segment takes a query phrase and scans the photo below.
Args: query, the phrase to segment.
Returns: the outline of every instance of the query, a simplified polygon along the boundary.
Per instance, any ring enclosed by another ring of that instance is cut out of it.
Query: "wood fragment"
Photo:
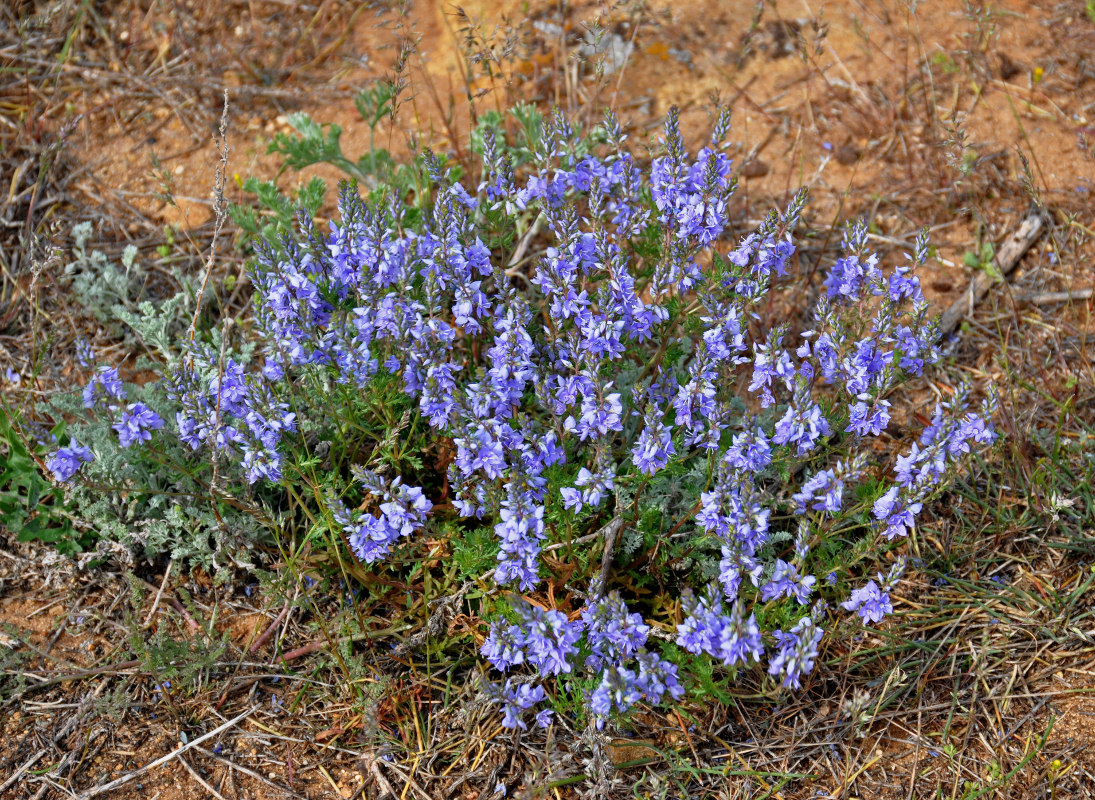
[[[169,560],[163,577],[151,608],[146,618],[142,627],[148,628],[158,608],[164,593],[174,562],[173,558]]]
[[[1095,289],[1090,288],[1081,290],[1058,292],[1031,293],[1033,292],[1016,293],[1016,300],[1020,302],[1026,302],[1037,305],[1043,304],[1064,303],[1087,300],[1095,296]]]
[[[203,742],[229,729],[253,713],[257,709],[253,708],[238,715],[217,728],[197,738],[169,753],[157,759],[110,782],[88,790],[78,795],[78,800],[86,800],[106,793],[128,783],[138,777],[173,759],[189,750],[195,748]]]
[[[41,750],[16,770],[0,787],[0,795],[10,787],[16,783],[20,777],[32,767],[47,751],[44,749]]]
[[[1007,238],[994,257],[994,263],[999,272],[1005,279],[1014,269],[1022,257],[1045,230],[1045,218],[1041,210],[1035,208],[1029,212],[1014,232]],[[984,297],[995,282],[988,274],[981,272],[974,276],[966,292],[943,313],[940,325],[940,332],[943,337],[950,334],[958,324]]]
[[[375,754],[369,752],[362,755],[359,764],[359,770],[363,779],[363,789],[366,781],[371,779],[379,791],[378,798],[397,798],[401,795],[396,793],[390,783],[380,771]]]
[[[204,747],[195,747],[196,751],[201,753],[208,758],[229,768],[229,776],[232,771],[237,771],[298,800],[309,800],[306,797],[269,779],[260,773],[243,766],[231,760],[217,755]]]
[[[268,641],[278,626],[289,612],[290,607],[287,601],[282,610],[270,625],[266,629],[263,633],[258,636],[248,649],[248,653],[253,655]]]
[[[225,800],[225,798],[212,786],[201,777],[197,772],[188,762],[184,756],[180,755],[179,760],[193,779],[197,782],[213,796],[219,800]]]

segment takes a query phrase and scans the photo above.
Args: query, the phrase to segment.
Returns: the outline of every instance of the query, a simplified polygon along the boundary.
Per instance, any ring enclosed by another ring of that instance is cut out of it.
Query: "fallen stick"
[[[248,649],[248,654],[253,654],[261,648],[272,635],[289,611],[288,601],[275,619],[266,629],[251,645]]]
[[[108,674],[120,674],[141,664],[137,658],[128,661],[56,676],[24,688],[20,691],[13,695],[11,699],[17,699],[33,691],[60,683]]]
[[[0,787],[0,795],[11,786],[15,784],[21,776],[31,768],[47,751],[43,749],[26,762],[13,773]]]
[[[147,628],[149,627],[162,598],[173,566],[174,561],[173,557],[168,563],[163,577],[151,608],[142,627]]]
[[[1095,294],[1095,290],[1090,288],[1074,291],[1016,294],[1016,300],[1020,302],[1026,302],[1034,304],[1064,303],[1091,299]]]
[[[193,767],[189,764],[184,756],[180,755],[179,760],[191,776],[197,782],[207,791],[218,800],[226,800],[223,796],[199,775]]]
[[[215,729],[197,738],[169,753],[113,781],[85,791],[78,796],[78,800],[87,800],[115,789],[127,783],[157,767],[171,760],[211,738],[232,727],[254,712],[256,707],[242,713]]]
[[[163,587],[158,587],[145,580],[142,578],[138,578],[147,588],[158,593],[162,593],[168,602],[185,620],[192,633],[196,633],[200,631],[201,627],[179,600],[168,593],[165,593]]]
[[[1045,228],[1045,218],[1040,210],[1032,209],[1023,220],[1016,231],[1009,236],[994,257],[995,266],[1004,278],[1012,272],[1022,257],[1036,240],[1040,237]],[[940,330],[942,337],[950,334],[958,324],[984,297],[994,282],[993,278],[983,272],[974,276],[967,291],[944,312],[941,319]]]
[[[268,665],[273,666],[279,661],[288,662],[320,650],[333,644],[328,639],[318,639],[297,648],[284,653],[271,659]],[[412,626],[404,625],[373,631],[369,631],[339,638],[332,646],[340,647],[348,643],[355,643],[364,640],[378,638],[400,632]]]
[[[372,778],[379,791],[379,798],[398,798],[399,796],[380,770],[376,758],[372,753],[363,754],[359,762],[359,771],[363,777],[362,791],[368,778]]]
[[[196,751],[201,753],[210,759],[228,767],[230,771],[235,770],[275,789],[291,797],[301,800],[309,800],[304,796],[297,793],[286,787],[282,786],[259,773],[230,760],[217,755],[203,747],[195,747]]]

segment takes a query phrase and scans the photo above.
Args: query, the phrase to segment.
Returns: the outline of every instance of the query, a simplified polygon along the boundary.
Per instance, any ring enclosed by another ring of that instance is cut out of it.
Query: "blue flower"
[[[264,478],[275,483],[279,482],[282,477],[281,466],[282,458],[276,450],[246,445],[243,448],[243,458],[241,464],[250,485]]]
[[[113,367],[100,367],[92,379],[83,390],[83,401],[85,408],[90,409],[94,407],[103,399],[122,401],[126,399],[126,393],[119,377],[117,369]]]
[[[407,486],[397,477],[389,482],[370,472],[360,471],[357,476],[371,494],[378,495],[382,498],[379,516],[366,512],[343,526],[343,530],[348,536],[351,549],[364,563],[371,563],[386,556],[392,547],[399,539],[408,537],[422,528],[433,505],[419,488]]]
[[[870,580],[865,586],[853,591],[850,599],[841,604],[844,609],[851,611],[856,611],[864,622],[878,623],[887,615],[893,612],[893,607],[887,593],[883,592],[874,580]]]
[[[503,716],[502,725],[507,728],[527,730],[527,724],[524,720],[524,713],[546,698],[546,694],[542,686],[525,683],[515,684],[513,679],[507,679],[506,683],[495,692],[495,702],[501,703]]]
[[[720,600],[712,593],[705,597],[698,597],[687,590],[681,600],[686,616],[677,629],[677,643],[687,651],[695,654],[704,653],[719,659],[727,666],[744,665],[758,660],[762,657],[764,649],[761,633],[754,614],[745,617],[743,604],[739,601],[732,604],[730,614],[726,613]]]
[[[151,440],[151,431],[162,428],[164,423],[158,414],[141,402],[128,404],[126,411],[112,427],[118,433],[120,446],[125,448]]]
[[[395,399],[410,410],[395,434],[437,443],[437,462],[417,464],[418,444],[399,462],[445,472],[439,494],[471,527],[492,529],[498,546],[493,583],[538,598],[546,540],[588,541],[605,505],[618,504],[637,519],[664,512],[675,535],[721,556],[702,596],[684,592],[678,646],[736,669],[762,661],[782,686],[796,688],[819,656],[821,606],[787,630],[761,631],[755,605],[788,599],[807,606],[815,596],[819,570],[845,569],[809,547],[847,529],[861,476],[890,421],[889,394],[899,381],[939,361],[939,334],[915,273],[927,258],[927,235],[920,235],[908,263],[883,273],[862,220],[850,224],[804,330],[792,330],[790,317],[772,325],[772,290],[797,256],[795,230],[805,205],[803,191],[735,243],[725,243],[734,186],[725,141],[729,117],[720,112],[714,136],[697,154],[687,152],[677,110],[671,110],[648,171],[622,148],[623,130],[611,114],[603,122],[607,154],[574,147],[577,133],[563,116],[547,120],[516,167],[493,128],[483,130],[481,184],[473,189],[430,153],[423,160],[428,187],[410,204],[399,193],[362,199],[348,184],[337,194],[340,220],[323,233],[303,214],[298,235],[257,245],[253,269],[255,340],[189,344],[167,390],[179,436],[195,463],[216,463],[227,485],[283,483],[317,434],[336,439],[331,464],[375,463],[384,454],[346,414]],[[676,667],[648,648],[651,626],[616,593],[597,585],[577,611],[547,610],[517,597],[507,620],[494,621],[480,649],[483,658],[510,679],[490,689],[507,728],[525,728],[546,687],[529,681],[567,674],[589,688],[588,704],[597,724],[642,702],[666,702],[684,693]],[[925,498],[976,449],[994,441],[992,397],[975,413],[964,389],[942,405],[920,437],[895,459],[895,480],[873,504],[874,525],[888,539],[910,534]],[[433,507],[422,488],[350,467],[359,486],[332,485],[325,513],[360,562],[377,563],[424,529]],[[116,369],[101,367],[83,392],[87,407],[108,406],[122,448],[148,441],[164,421],[143,402],[129,405]],[[897,569],[853,593],[845,605],[872,622],[887,614]],[[67,481],[93,456],[75,442],[48,457],[50,474]],[[538,725],[551,724],[551,709],[534,711]],[[696,529],[679,530],[693,507]],[[839,461],[826,439],[850,453]],[[536,254],[506,264],[518,249]],[[258,492],[275,503],[276,486]]]
[[[544,507],[534,502],[529,498],[511,491],[511,496],[503,501],[499,513],[500,520],[494,527],[495,534],[500,541],[500,549],[495,576],[496,581],[503,586],[515,582],[522,591],[529,591],[538,581],[539,552],[544,534]]]
[[[772,633],[776,640],[776,650],[769,662],[768,674],[775,676],[782,676],[781,683],[786,688],[797,689],[801,688],[801,677],[811,672],[819,652],[818,647],[824,632],[814,621],[810,615],[801,619],[786,633],[778,629]]]
[[[763,430],[758,427],[750,427],[735,435],[724,457],[726,463],[740,470],[748,472],[761,472],[771,461],[771,449],[768,439]]]
[[[780,559],[777,559],[774,573],[771,579],[761,587],[761,600],[765,602],[784,596],[795,598],[799,604],[804,605],[808,604],[810,595],[816,582],[816,578],[812,575],[800,576],[796,567]]]
[[[889,409],[890,403],[884,400],[876,400],[871,408],[865,401],[859,401],[849,406],[849,422],[846,430],[861,436],[871,435],[879,436],[889,423],[890,419]]]
[[[614,490],[615,467],[603,467],[595,473],[584,467],[580,468],[575,483],[575,488],[563,487],[560,492],[564,500],[564,506],[569,510],[579,512],[585,506],[598,507],[604,498]]]
[[[826,469],[818,472],[805,482],[800,491],[791,496],[798,505],[797,513],[804,513],[808,505],[812,509],[832,514],[840,510],[843,501],[844,481],[837,478],[836,472],[832,469]]]
[[[912,533],[915,523],[915,518],[922,508],[922,504],[918,502],[906,503],[899,495],[899,487],[894,486],[876,500],[873,506],[873,513],[876,519],[880,520],[885,526],[883,533],[889,540]]]
[[[68,446],[60,448],[46,460],[46,465],[55,480],[62,482],[68,482],[84,464],[93,461],[94,457],[90,449],[81,445],[73,439]]]
[[[518,625],[504,625],[496,622],[492,626],[489,634],[480,649],[480,653],[499,671],[504,672],[525,661],[524,647],[525,643],[525,635]]]
[[[86,339],[81,338],[76,341],[76,359],[78,364],[84,368],[88,368],[92,367],[95,361],[95,353]]]
[[[772,442],[779,445],[788,444],[796,445],[796,454],[801,456],[813,449],[821,437],[830,435],[831,429],[819,406],[815,403],[810,403],[804,407],[793,404],[788,407],[784,415],[776,424]]]
[[[585,608],[581,618],[585,628],[590,652],[585,661],[586,666],[595,670],[607,663],[620,663],[629,659],[645,645],[650,627],[644,623],[640,614],[630,613],[618,592],[612,591]]]
[[[646,417],[642,432],[636,439],[631,451],[633,463],[640,472],[647,475],[652,475],[664,468],[672,456],[676,454],[670,429],[659,419],[655,415],[651,414]]]

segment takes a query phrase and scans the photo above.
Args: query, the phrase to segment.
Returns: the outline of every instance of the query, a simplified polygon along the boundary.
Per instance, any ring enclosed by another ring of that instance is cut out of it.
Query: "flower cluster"
[[[128,397],[119,377],[117,367],[99,367],[91,381],[86,386],[83,392],[83,402],[86,409],[93,409],[101,400],[112,401],[123,401]]]
[[[816,660],[835,580],[819,583],[814,547],[850,521],[890,540],[910,533],[924,504],[973,448],[993,441],[991,400],[974,412],[964,390],[940,405],[930,425],[888,473],[867,458],[890,425],[890,391],[938,360],[937,333],[915,273],[929,252],[923,235],[904,265],[886,270],[867,248],[867,223],[851,224],[813,309],[774,325],[770,290],[791,274],[805,192],[732,243],[726,235],[734,181],[724,145],[729,116],[720,113],[710,143],[691,157],[673,111],[667,119],[661,153],[646,170],[624,147],[625,135],[610,114],[600,130],[608,152],[597,156],[560,117],[544,126],[530,174],[518,176],[492,135],[485,136],[482,180],[472,194],[430,153],[423,158],[432,185],[410,205],[401,195],[364,201],[349,184],[338,192],[339,221],[325,235],[303,214],[299,236],[259,245],[252,271],[256,365],[222,345],[192,344],[168,381],[177,436],[187,447],[236,470],[251,485],[286,485],[299,477],[287,455],[339,408],[349,409],[381,379],[403,390],[420,426],[447,445],[436,508],[423,489],[359,470],[361,505],[351,514],[331,492],[327,510],[361,562],[374,563],[422,528],[438,509],[489,527],[498,545],[493,580],[501,587],[534,593],[547,572],[541,556],[548,541],[605,513],[626,514],[628,526],[649,508],[644,494],[686,461],[706,465],[703,481],[670,487],[693,511],[671,523],[717,561],[717,580],[684,594],[684,618],[675,637],[680,647],[738,669],[767,659],[768,671],[783,687],[797,687]],[[574,618],[520,600],[513,606],[516,623],[494,623],[481,652],[498,671],[528,668],[545,677],[592,671],[600,680],[587,699],[596,717],[683,693],[676,667],[647,647],[648,626],[618,595],[601,587]],[[99,369],[84,394],[85,406],[110,405],[121,447],[145,443],[164,422],[142,402],[120,407],[126,396],[115,371]],[[515,678],[495,690],[510,728],[545,697],[543,686]],[[844,608],[873,623],[890,613],[889,582],[878,580],[854,591]],[[51,457],[50,470],[67,481],[91,456],[74,442]],[[780,603],[786,630],[762,631],[757,611]],[[361,442],[346,458],[368,457]]]
[[[59,481],[66,482],[74,476],[84,463],[88,463],[94,460],[94,456],[89,448],[83,446],[73,439],[68,446],[61,447],[46,460],[46,465],[53,477]]]
[[[163,421],[158,414],[142,402],[129,404],[112,427],[118,433],[119,443],[121,447],[125,448],[151,440],[151,431],[163,428]]]
[[[864,586],[852,591],[850,599],[841,604],[846,610],[855,611],[864,622],[876,623],[881,621],[884,617],[893,612],[893,608],[889,593],[900,578],[905,568],[905,559],[900,559],[891,569],[887,575],[877,574],[877,581],[871,580]]]
[[[696,654],[705,653],[720,660],[728,666],[744,665],[761,660],[764,650],[763,638],[754,614],[745,615],[742,601],[734,602],[728,614],[717,592],[709,591],[704,595],[696,596],[688,589],[682,599],[685,616],[677,631],[677,643],[687,651]]]
[[[388,555],[393,545],[400,539],[410,536],[425,524],[426,518],[433,505],[419,487],[405,486],[399,476],[387,482],[375,473],[358,469],[355,474],[359,481],[372,496],[380,498],[379,516],[365,511],[353,517],[332,499],[331,504],[335,511],[335,518],[348,538],[350,548],[359,559],[366,563],[373,563]]]
[[[169,394],[178,406],[175,420],[180,440],[194,451],[206,450],[217,458],[236,459],[249,484],[253,484],[262,479],[277,481],[282,478],[282,455],[278,448],[283,434],[296,431],[296,413],[289,410],[289,404],[278,397],[263,375],[246,372],[243,365],[230,358],[222,361],[210,346],[195,345],[190,348],[182,366],[170,379]]]
[[[85,409],[94,413],[103,405],[112,420],[111,427],[116,433],[119,447],[126,448],[151,441],[153,431],[163,428],[163,420],[155,411],[142,402],[134,402],[122,407],[128,395],[116,367],[100,366],[95,368],[92,377],[82,391],[82,401]],[[68,482],[78,473],[83,465],[95,461],[95,456],[92,450],[72,439],[68,446],[60,448],[46,459],[47,468],[56,481]],[[88,345],[81,340],[78,346],[77,362],[89,370],[94,367],[94,355]]]
[[[649,631],[640,614],[630,613],[618,593],[614,591],[604,595],[596,595],[573,621],[557,610],[544,610],[520,599],[513,606],[519,621],[514,624],[495,622],[479,651],[499,671],[506,672],[520,664],[528,664],[544,676],[574,673],[583,669],[601,675],[599,684],[588,697],[588,703],[600,726],[612,711],[625,711],[644,699],[655,705],[667,695],[677,700],[685,693],[676,666],[645,648]],[[526,684],[519,688],[520,696],[512,691],[508,680],[504,689],[494,691],[494,699],[503,706],[503,726],[525,728],[521,714],[546,696],[540,686],[534,691]]]

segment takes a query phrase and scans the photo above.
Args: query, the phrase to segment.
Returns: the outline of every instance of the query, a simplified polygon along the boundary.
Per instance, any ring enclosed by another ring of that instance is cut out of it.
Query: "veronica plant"
[[[431,183],[424,193],[361,196],[347,183],[338,194],[339,219],[323,234],[302,214],[298,235],[260,245],[250,275],[254,288],[253,360],[201,341],[186,346],[164,383],[175,413],[163,416],[125,398],[113,371],[97,370],[83,395],[87,402],[109,404],[120,446],[139,449],[172,439],[227,482],[220,492],[254,500],[281,491],[315,498],[315,515],[363,565],[381,565],[432,527],[447,534],[454,549],[485,527],[494,534],[493,568],[475,577],[510,598],[480,645],[487,662],[510,677],[491,691],[508,727],[526,727],[529,714],[549,696],[546,678],[576,688],[596,722],[635,706],[681,698],[690,653],[738,671],[759,663],[777,687],[797,688],[816,663],[835,604],[873,624],[893,610],[888,593],[900,575],[900,566],[846,593],[863,554],[913,533],[917,515],[975,447],[992,442],[991,401],[971,410],[967,390],[955,391],[908,450],[890,459],[890,392],[938,360],[937,333],[915,273],[929,252],[923,235],[904,264],[886,270],[868,249],[866,224],[852,224],[810,310],[785,309],[805,191],[745,236],[730,236],[731,164],[724,147],[730,116],[720,112],[709,144],[690,156],[673,111],[667,119],[661,153],[646,169],[630,154],[616,119],[608,114],[593,146],[558,116],[529,137],[529,166],[516,172],[492,125],[480,129],[483,170],[477,186],[465,186],[429,152],[422,159]],[[710,568],[670,577],[683,598],[668,645],[653,646],[654,628],[613,589],[611,552],[598,573],[589,549],[600,530],[617,532],[628,551],[653,518],[657,537],[694,554],[711,553]],[[580,606],[569,612],[519,597],[562,582],[543,556],[549,545],[591,581]],[[73,425],[71,441],[48,462],[57,480],[70,481],[98,454]],[[432,470],[408,455],[383,457],[378,441],[411,436],[445,455]],[[832,555],[848,542],[864,542],[842,561]],[[551,709],[542,709],[535,722],[550,725]]]

